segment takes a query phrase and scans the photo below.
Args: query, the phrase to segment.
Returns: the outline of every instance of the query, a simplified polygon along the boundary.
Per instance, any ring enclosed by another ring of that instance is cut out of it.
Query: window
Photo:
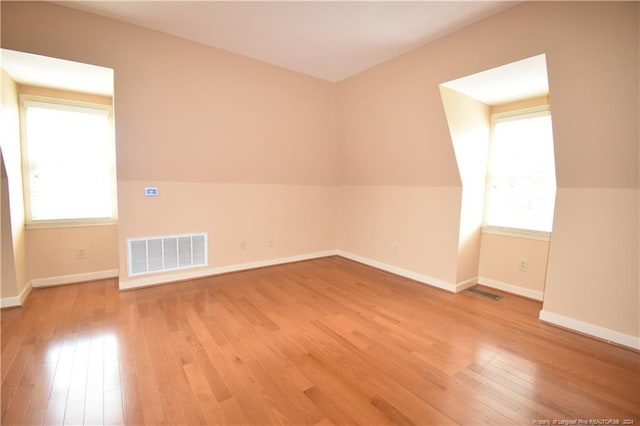
[[[551,114],[546,110],[526,113],[494,116],[490,154],[485,215],[485,226],[519,229],[533,231],[551,232],[553,219],[556,185]]]
[[[115,157],[110,106],[28,96],[22,96],[23,138],[23,166],[27,219],[27,223],[74,224],[105,222],[114,222],[116,215],[116,198]]]

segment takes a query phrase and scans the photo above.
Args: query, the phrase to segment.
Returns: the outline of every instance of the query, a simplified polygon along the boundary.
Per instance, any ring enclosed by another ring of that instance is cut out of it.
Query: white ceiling
[[[38,55],[4,49],[0,49],[0,65],[12,78],[16,82],[20,84],[89,93],[106,96],[113,96],[113,69]]]
[[[66,1],[59,4],[139,25],[202,43],[333,82],[339,81],[481,19],[512,6],[518,2],[502,1],[453,1],[298,1],[260,1],[256,2],[234,1]]]
[[[546,61],[546,56],[543,54],[518,61],[444,83],[442,85],[458,91],[489,105],[498,105],[519,100],[532,98],[547,95],[549,91]]]

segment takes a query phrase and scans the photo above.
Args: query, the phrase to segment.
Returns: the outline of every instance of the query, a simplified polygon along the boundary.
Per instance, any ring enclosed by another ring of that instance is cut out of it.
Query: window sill
[[[26,229],[44,229],[59,228],[82,227],[111,226],[117,225],[117,219],[108,218],[106,219],[84,219],[62,220],[48,220],[25,222]]]
[[[485,226],[481,228],[483,234],[489,234],[505,236],[528,239],[546,241],[550,241],[551,236],[551,232],[537,231],[531,230],[510,228],[496,227]]]

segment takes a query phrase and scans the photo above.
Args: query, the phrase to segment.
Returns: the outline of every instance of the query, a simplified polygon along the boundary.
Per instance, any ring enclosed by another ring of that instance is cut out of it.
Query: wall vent
[[[128,276],[132,276],[206,266],[208,261],[207,249],[208,245],[207,233],[194,233],[190,234],[180,234],[127,239]]]

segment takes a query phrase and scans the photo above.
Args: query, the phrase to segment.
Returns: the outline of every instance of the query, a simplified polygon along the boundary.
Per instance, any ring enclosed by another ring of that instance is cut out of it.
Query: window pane
[[[113,216],[114,208],[113,192],[114,178],[113,149],[111,139],[109,113],[103,109],[81,108],[35,103],[26,107],[25,117],[26,133],[26,150],[28,166],[29,199],[32,220],[82,219],[89,218],[109,218]]]
[[[551,115],[539,115],[523,118],[498,121],[494,126],[489,173],[488,201],[485,221],[486,225],[551,232],[556,188]]]

